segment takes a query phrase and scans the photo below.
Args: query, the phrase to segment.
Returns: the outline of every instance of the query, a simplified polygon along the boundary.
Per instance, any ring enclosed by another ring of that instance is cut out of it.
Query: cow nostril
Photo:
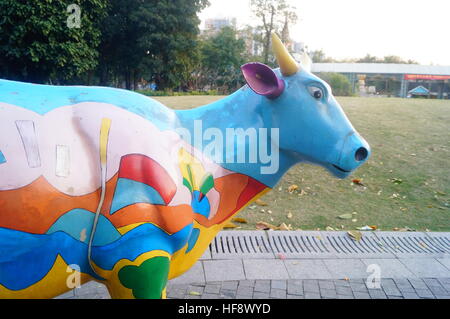
[[[368,156],[368,152],[366,148],[362,147],[358,149],[355,154],[355,160],[359,162],[364,161]]]

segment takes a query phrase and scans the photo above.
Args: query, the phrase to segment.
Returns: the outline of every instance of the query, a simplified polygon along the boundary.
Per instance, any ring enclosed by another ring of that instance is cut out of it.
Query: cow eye
[[[310,95],[311,94],[315,99],[320,100],[324,95],[323,90],[321,88],[312,86],[312,87],[309,88]]]

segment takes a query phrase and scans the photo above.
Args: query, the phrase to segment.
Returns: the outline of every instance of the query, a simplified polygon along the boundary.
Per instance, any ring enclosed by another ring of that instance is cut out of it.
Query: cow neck
[[[259,129],[272,127],[272,119],[270,103],[274,103],[266,98],[256,94],[249,88],[245,86],[233,94],[213,103],[200,107],[189,110],[176,111],[179,121],[177,129],[181,127],[188,130],[193,137],[195,134],[195,124],[197,120],[197,129],[200,122],[203,132],[208,129],[219,129],[225,137],[227,128],[241,128],[245,130],[249,128]],[[255,179],[271,188],[275,186],[288,169],[294,165],[296,161],[287,153],[280,149],[278,161],[279,163],[277,171],[270,174],[263,174],[260,168],[269,165],[261,162],[258,155],[258,163],[245,164],[239,163],[219,163],[222,167],[235,172],[247,175]],[[224,141],[223,146],[223,154],[227,154],[226,149],[226,144]],[[194,145],[197,149],[201,149],[198,145]]]

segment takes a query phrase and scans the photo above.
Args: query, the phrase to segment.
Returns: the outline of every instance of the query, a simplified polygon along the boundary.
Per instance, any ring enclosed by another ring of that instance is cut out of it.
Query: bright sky
[[[406,59],[413,59],[422,64],[450,65],[450,0],[311,0],[287,0],[296,7],[300,22],[290,28],[291,37],[296,41],[304,42],[310,50],[323,49],[326,55],[335,58],[344,58],[363,57],[368,53],[380,57],[388,55],[396,55]],[[203,11],[199,16],[203,21],[208,18],[223,17],[237,17],[238,25],[253,24],[254,19],[249,6],[251,0],[210,0],[211,6]]]

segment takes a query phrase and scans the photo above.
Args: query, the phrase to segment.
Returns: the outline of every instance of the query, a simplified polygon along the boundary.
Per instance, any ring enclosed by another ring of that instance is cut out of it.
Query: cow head
[[[274,52],[281,68],[274,70],[261,63],[250,63],[243,66],[242,71],[247,83],[254,92],[265,99],[264,107],[270,115],[272,126],[280,129],[279,150],[296,162],[306,162],[323,166],[338,178],[345,178],[367,160],[370,154],[370,148],[368,144],[356,131],[333,96],[330,86],[321,79],[310,73],[308,66],[311,60],[306,55],[300,66],[293,58],[277,36],[273,34],[272,41]]]

